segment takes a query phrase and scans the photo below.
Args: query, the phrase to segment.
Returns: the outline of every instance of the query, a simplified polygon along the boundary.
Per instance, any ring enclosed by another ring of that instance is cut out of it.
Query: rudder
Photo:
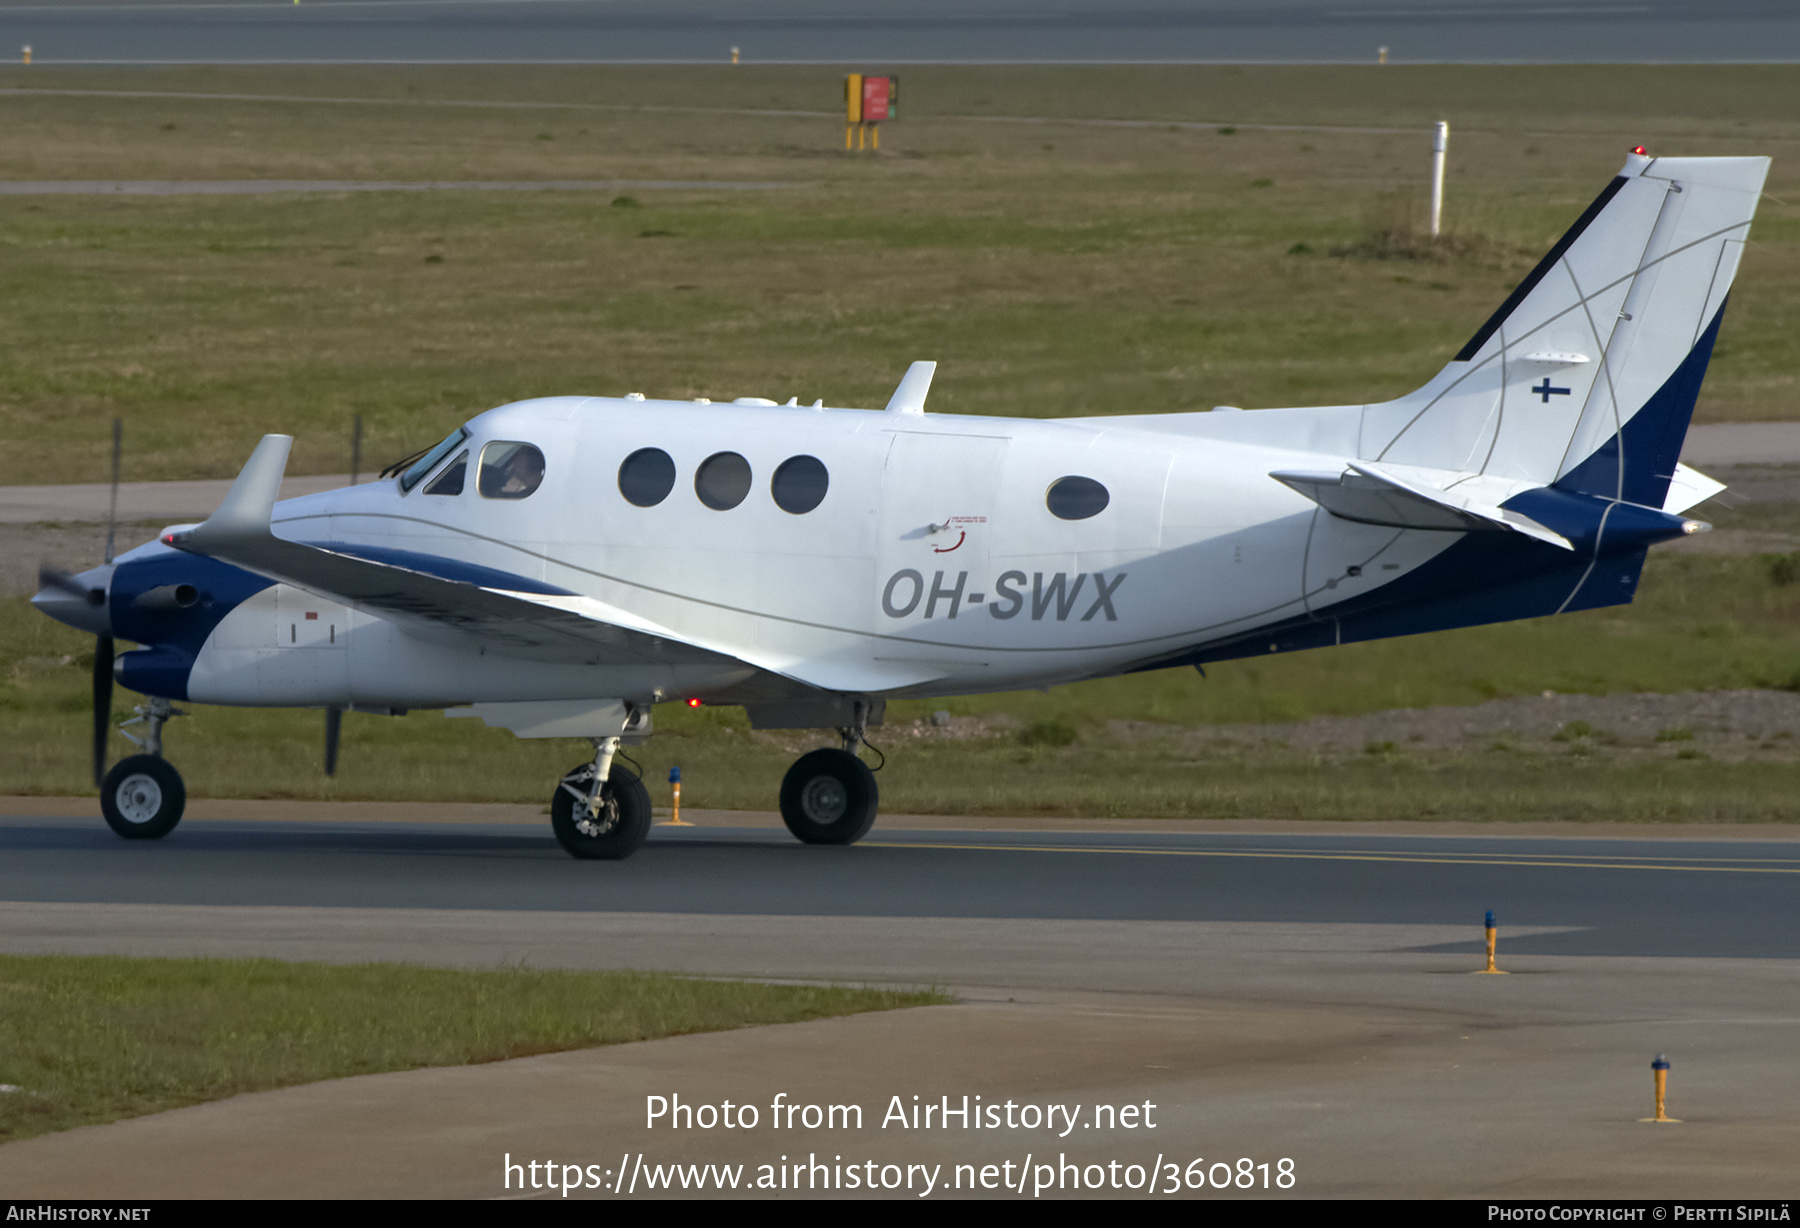
[[[1480,474],[1658,507],[1663,503],[1769,163],[1767,158],[1659,159],[1633,154],[1620,174],[1435,379],[1406,398],[1364,408],[1361,455],[1370,461]]]

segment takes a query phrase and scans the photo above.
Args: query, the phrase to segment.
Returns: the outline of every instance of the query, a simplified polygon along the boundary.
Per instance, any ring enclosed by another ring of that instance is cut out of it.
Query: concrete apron
[[[1445,927],[625,915],[609,918],[606,948],[565,914],[0,904],[6,949],[115,950],[355,959],[377,945],[400,957],[491,968],[503,952],[529,952],[533,966],[654,966],[794,979],[920,983],[932,968],[959,980],[961,1004],[631,1044],[482,1065],[366,1076],[266,1093],[0,1146],[0,1188],[15,1198],[294,1197],[562,1197],[545,1175],[586,1185],[569,1197],[613,1197],[622,1165],[638,1196],[665,1195],[645,1176],[665,1164],[742,1164],[741,1194],[856,1196],[845,1169],[899,1183],[883,1197],[993,1196],[1024,1197],[1119,1196],[1161,1161],[1158,1189],[1198,1171],[1235,1182],[1229,1190],[1181,1188],[1183,1197],[1273,1196],[1282,1158],[1294,1161],[1294,1196],[1743,1198],[1791,1195],[1800,1130],[1793,961],[1518,957],[1505,978],[1470,975],[1480,957],[1420,949],[1470,937]],[[695,1105],[756,1105],[754,1129],[648,1126],[649,1096]],[[1014,1103],[1015,1128],[910,1127],[913,1105],[963,1105]],[[776,1096],[791,1105],[860,1105],[861,1127],[771,1128]],[[1650,1056],[1672,1055],[1669,1111],[1682,1125],[1640,1124],[1652,1112]],[[1019,1125],[1021,1106],[1070,1105],[1075,1128]],[[1094,1105],[1138,1106],[1137,1125],[1094,1124]],[[1236,1188],[1239,1159],[1251,1160],[1254,1189]]]

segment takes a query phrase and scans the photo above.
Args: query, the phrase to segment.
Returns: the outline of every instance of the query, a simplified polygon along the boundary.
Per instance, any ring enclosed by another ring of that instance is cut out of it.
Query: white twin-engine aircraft
[[[992,692],[1619,604],[1632,598],[1649,545],[1707,528],[1681,514],[1723,487],[1676,462],[1769,164],[1766,158],[1653,159],[1640,151],[1438,376],[1407,397],[1375,404],[1034,421],[924,413],[934,363],[913,363],[883,412],[745,399],[728,404],[569,396],[521,401],[480,414],[384,480],[277,503],[290,437],[264,436],[216,513],[76,577],[49,571],[35,602],[49,615],[102,637],[96,663],[96,774],[103,767],[112,677],[143,695],[141,748],[104,775],[102,810],[122,837],[162,837],[180,820],[185,789],[160,752],[171,701],[326,708],[328,771],[341,713],[447,709],[530,738],[591,738],[594,755],[553,787],[552,828],[574,857],[624,858],[643,841],[652,817],[647,791],[614,753],[649,734],[656,702],[743,705],[754,728],[837,728],[843,745],[803,755],[784,778],[779,808],[799,840],[844,845],[865,835],[877,814],[877,781],[858,753],[889,699]],[[141,645],[112,658],[112,636]]]

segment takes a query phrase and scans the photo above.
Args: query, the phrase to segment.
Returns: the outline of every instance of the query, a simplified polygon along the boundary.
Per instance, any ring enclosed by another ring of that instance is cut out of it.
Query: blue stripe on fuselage
[[[1221,643],[1207,645],[1138,668],[1149,669],[1195,664],[1521,619],[1630,602],[1646,555],[1642,549],[1591,559],[1514,533],[1471,533],[1412,572],[1376,590]]]

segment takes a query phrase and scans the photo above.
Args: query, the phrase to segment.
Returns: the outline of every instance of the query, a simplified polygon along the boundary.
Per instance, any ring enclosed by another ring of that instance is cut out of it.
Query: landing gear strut
[[[650,828],[652,814],[649,794],[637,776],[614,760],[620,741],[618,737],[592,738],[595,749],[594,761],[576,766],[562,779],[551,801],[552,828],[563,849],[576,858],[617,860],[630,856],[644,840]]]
[[[136,715],[120,725],[120,733],[146,752],[124,758],[105,775],[101,788],[101,805],[106,822],[119,836],[129,839],[155,839],[165,836],[179,823],[185,808],[185,787],[180,775],[162,756],[162,727],[170,717],[186,714],[173,707],[167,699],[157,697],[135,709]],[[142,737],[127,731],[128,726],[145,723],[146,729]]]
[[[785,825],[804,843],[848,845],[865,836],[877,818],[879,797],[874,773],[855,753],[864,742],[863,704],[856,704],[856,724],[840,729],[842,749],[822,748],[800,758],[785,775],[780,794],[780,808]]]

